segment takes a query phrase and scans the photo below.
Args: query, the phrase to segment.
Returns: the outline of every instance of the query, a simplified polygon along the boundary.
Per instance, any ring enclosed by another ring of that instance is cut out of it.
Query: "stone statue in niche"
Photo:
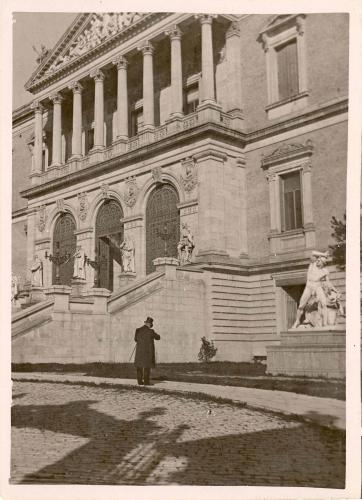
[[[123,272],[128,273],[135,273],[135,249],[133,241],[130,237],[125,237],[124,241],[120,245],[120,249],[121,253],[122,261]]]
[[[85,270],[86,258],[85,253],[83,249],[80,245],[78,245],[74,254],[74,263],[73,274],[73,278],[84,279],[86,279]]]
[[[38,255],[35,255],[32,263],[30,268],[31,274],[31,285],[37,287],[42,287],[43,285],[43,264]]]
[[[297,314],[295,322],[291,328],[303,327],[304,328],[313,327],[317,328],[322,327],[335,326],[337,319],[337,314],[344,315],[344,311],[341,302],[341,294],[329,280],[329,272],[326,266],[328,257],[328,252],[323,252],[313,251],[307,274],[307,282],[298,306]],[[301,321],[304,314],[304,319],[303,324]]]
[[[181,227],[181,238],[177,246],[178,258],[180,262],[180,266],[191,262],[192,255],[195,245],[193,236],[187,224],[183,223]]]

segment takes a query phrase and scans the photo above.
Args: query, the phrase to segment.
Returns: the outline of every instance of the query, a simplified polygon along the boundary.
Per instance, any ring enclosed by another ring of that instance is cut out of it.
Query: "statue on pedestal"
[[[134,244],[130,237],[126,237],[119,247],[121,252],[123,272],[128,273],[135,273],[135,249]]]
[[[341,295],[329,280],[329,272],[326,265],[329,254],[326,252],[313,251],[307,274],[307,282],[299,303],[295,322],[291,328],[296,328],[300,326],[303,313],[305,317],[303,324],[313,327],[319,327],[334,326],[336,322],[337,312],[342,315],[344,313],[342,305],[340,301]]]
[[[194,247],[195,247],[193,235],[192,235],[190,230],[187,225],[188,224],[183,223],[181,227],[181,238],[177,246],[178,258],[180,262],[180,265],[186,264],[191,262],[192,254]]]
[[[74,255],[74,263],[73,274],[73,278],[83,279],[86,280],[85,269],[86,258],[85,253],[81,246],[77,246]]]
[[[31,285],[34,287],[42,287],[43,285],[43,264],[38,255],[35,255],[34,258],[33,262],[30,268],[31,274]]]
[[[19,291],[18,282],[18,278],[16,275],[12,274],[11,281],[11,301],[12,305],[17,306],[18,302],[18,295]]]

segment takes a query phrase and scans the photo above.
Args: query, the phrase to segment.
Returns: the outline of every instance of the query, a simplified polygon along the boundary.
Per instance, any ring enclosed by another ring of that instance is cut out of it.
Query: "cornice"
[[[48,64],[54,59],[54,55],[59,55],[64,48],[76,32],[76,29],[73,28],[68,37],[64,39],[61,45],[55,49],[42,65],[37,70],[32,76],[25,86],[26,90],[34,93],[38,92],[53,83],[72,73],[75,67],[79,68],[84,65],[94,60],[98,57],[129,39],[157,21],[157,22],[172,14],[169,12],[161,13],[150,13],[111,37],[105,40],[100,44],[87,52],[72,60],[50,75],[43,75],[39,80],[35,81],[35,77],[40,72],[46,69]],[[86,17],[81,22],[78,28],[86,24],[88,17]]]
[[[228,129],[216,123],[206,123],[170,136],[132,151],[78,171],[25,190],[20,193],[22,197],[30,199],[77,182],[81,182],[105,172],[115,170],[150,157],[165,151],[205,137],[210,138],[215,137],[233,145],[238,145],[242,148],[257,141],[286,132],[332,116],[346,112],[348,108],[348,99],[343,99],[299,116],[263,129],[246,133]]]

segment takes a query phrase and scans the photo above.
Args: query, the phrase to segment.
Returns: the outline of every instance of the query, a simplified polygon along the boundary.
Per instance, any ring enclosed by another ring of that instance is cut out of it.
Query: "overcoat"
[[[151,328],[146,325],[136,329],[135,336],[136,348],[135,359],[134,363],[136,367],[141,368],[150,368],[155,366],[155,351],[154,340],[159,340],[160,336]]]

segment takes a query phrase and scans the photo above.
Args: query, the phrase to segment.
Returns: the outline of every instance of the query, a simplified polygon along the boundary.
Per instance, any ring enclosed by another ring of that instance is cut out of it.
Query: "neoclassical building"
[[[345,208],[348,90],[348,16],[343,14],[244,15],[173,13],[85,13],[79,15],[52,50],[46,52],[25,87],[33,94],[33,102],[13,112],[13,272],[28,291],[27,307],[14,313],[13,359],[25,361],[126,360],[131,349],[133,328],[151,314],[162,337],[158,359],[167,361],[196,360],[201,335],[215,341],[218,359],[248,360],[265,355],[265,346],[279,342],[280,332],[291,326],[304,285],[311,249],[327,249],[331,242],[330,217],[342,218]],[[178,242],[186,230],[194,241],[191,262],[178,262]],[[125,272],[120,244],[131,241],[134,259],[132,272]],[[85,256],[84,275],[74,277],[74,256],[78,246]],[[29,286],[36,255],[41,264],[41,280]],[[332,280],[344,291],[344,274],[332,267]]]

